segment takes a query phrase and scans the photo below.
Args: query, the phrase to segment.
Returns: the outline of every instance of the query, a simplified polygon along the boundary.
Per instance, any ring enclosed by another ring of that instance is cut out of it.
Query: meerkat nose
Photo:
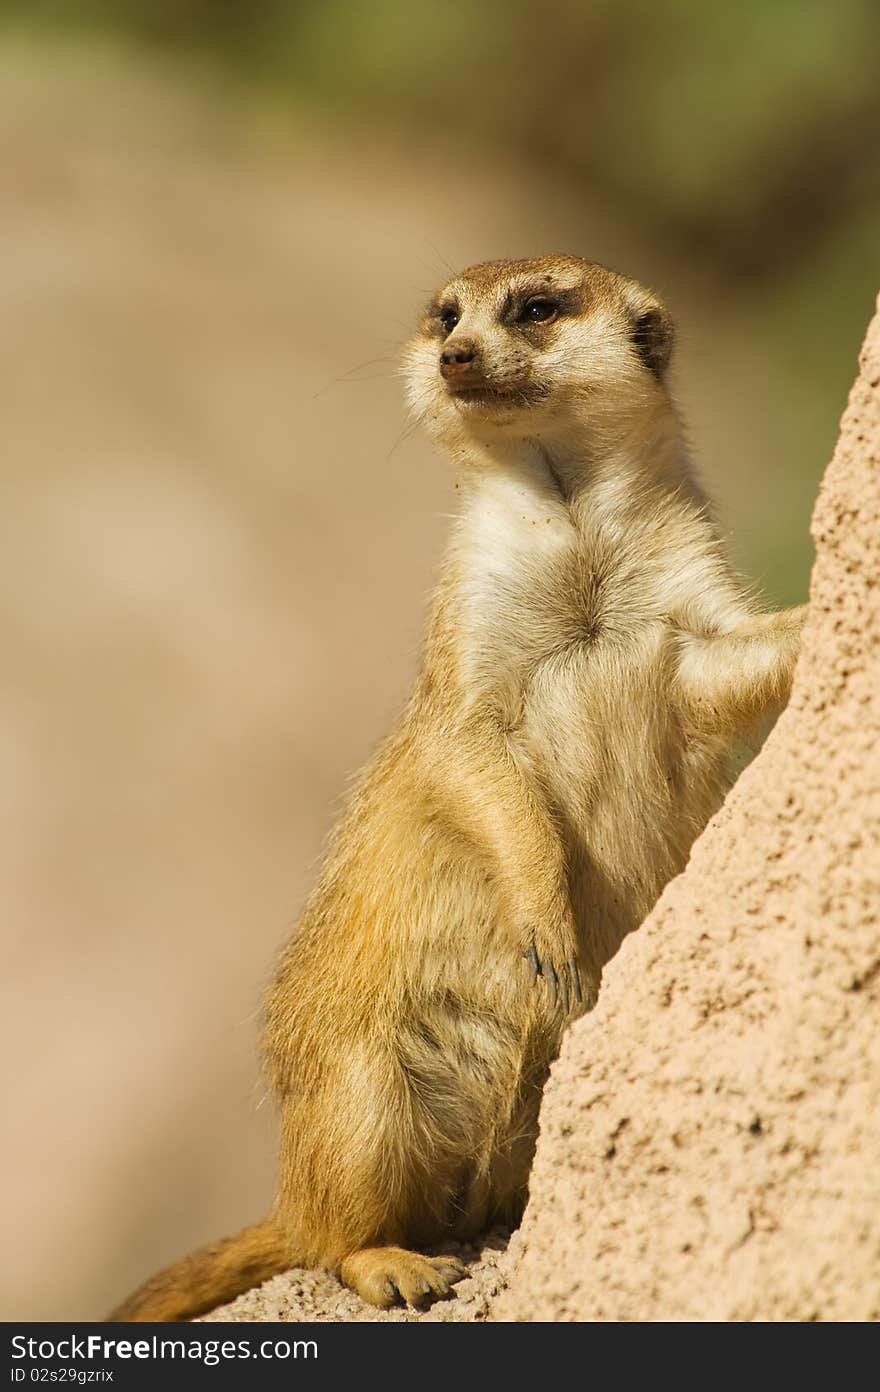
[[[444,348],[440,355],[440,372],[445,377],[471,368],[478,362],[479,352],[477,346],[472,340],[460,339],[455,344],[451,344]]]

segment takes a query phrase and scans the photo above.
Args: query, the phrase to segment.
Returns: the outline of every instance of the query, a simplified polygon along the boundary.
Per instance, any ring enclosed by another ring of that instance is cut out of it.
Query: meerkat
[[[279,1191],[268,1219],[184,1259],[149,1281],[110,1317],[121,1321],[193,1317],[292,1265],[328,1268],[377,1307],[447,1295],[464,1270],[442,1244],[472,1238],[493,1223],[515,1224],[524,1206],[542,1089],[567,1024],[595,1004],[605,963],[648,912],[729,787],[731,747],[788,695],[806,607],[766,614],[730,566],[704,496],[693,477],[665,379],[674,337],[670,316],[657,296],[628,278],[570,255],[476,265],[452,279],[431,302],[403,360],[410,408],[453,461],[460,506],[430,612],[419,674],[402,718],[360,777],[265,1002],[264,1064],[280,1110]]]

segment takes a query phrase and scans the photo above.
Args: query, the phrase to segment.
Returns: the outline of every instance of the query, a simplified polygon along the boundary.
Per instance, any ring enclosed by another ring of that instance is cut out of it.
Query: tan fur
[[[621,276],[570,256],[473,267],[444,288],[406,353],[411,409],[455,461],[461,507],[431,612],[420,675],[402,718],[360,779],[266,1001],[265,1064],[281,1110],[280,1183],[272,1218],[258,1228],[262,1267],[245,1236],[238,1289],[287,1264],[326,1265],[377,1305],[445,1293],[461,1273],[455,1261],[412,1251],[475,1234],[491,1221],[515,1221],[524,1203],[541,1091],[567,1020],[595,1003],[604,963],[648,911],[727,790],[732,744],[788,694],[804,612],[764,615],[729,567],[703,497],[692,479],[663,376],[671,345],[670,318],[654,295]],[[216,1276],[218,1249],[208,1249],[156,1278],[117,1313],[128,1318],[179,1317],[228,1297],[234,1286]]]

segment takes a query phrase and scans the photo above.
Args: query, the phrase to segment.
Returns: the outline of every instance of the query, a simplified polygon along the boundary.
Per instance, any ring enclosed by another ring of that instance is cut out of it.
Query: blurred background
[[[451,509],[447,469],[419,438],[407,438],[395,358],[418,309],[449,268],[482,259],[568,249],[637,276],[665,294],[680,326],[675,385],[692,444],[738,560],[776,605],[805,598],[811,557],[807,523],[880,281],[880,7],[871,0],[739,0],[738,4],[540,0],[0,0],[0,382],[3,490],[0,607],[0,871],[4,960],[3,1318],[96,1318],[162,1263],[263,1214],[271,1197],[275,1124],[256,1078],[259,994],[306,891],[347,781],[394,718],[414,669],[422,619]]]

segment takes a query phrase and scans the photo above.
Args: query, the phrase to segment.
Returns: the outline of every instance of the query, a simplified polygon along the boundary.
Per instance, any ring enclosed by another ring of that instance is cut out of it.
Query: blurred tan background
[[[450,265],[563,248],[610,264],[664,291],[681,327],[675,385],[695,452],[742,564],[777,604],[805,596],[810,560],[807,524],[880,278],[880,92],[876,80],[880,14],[873,0],[747,0],[736,6],[629,3],[246,0],[0,0],[0,393],[2,416],[0,776],[3,973],[3,1318],[96,1318],[156,1266],[265,1212],[271,1193],[275,1125],[257,1080],[259,994],[308,885],[347,780],[391,722],[414,669],[423,612],[452,506],[445,464],[406,433],[395,356],[419,308]]]

